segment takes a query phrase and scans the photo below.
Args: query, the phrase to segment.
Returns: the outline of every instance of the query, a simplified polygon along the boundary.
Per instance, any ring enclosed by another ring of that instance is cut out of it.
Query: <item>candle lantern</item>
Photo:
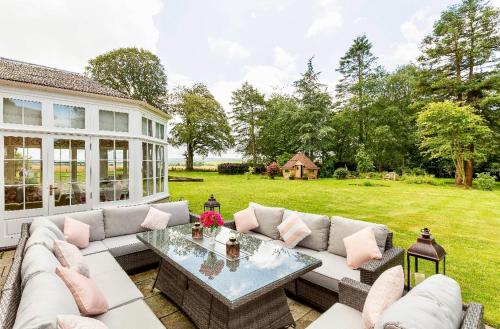
[[[435,273],[439,274],[439,263],[443,260],[443,274],[446,274],[446,253],[443,247],[438,244],[432,236],[428,227],[421,230],[421,236],[418,238],[416,243],[409,247],[407,254],[407,286],[410,290],[411,274],[411,258],[414,258],[415,267],[414,271],[418,282],[423,280],[422,275],[424,274],[418,273],[418,263],[419,259],[431,261],[435,263]]]
[[[210,198],[205,202],[204,207],[204,212],[207,211],[215,211],[219,213],[220,213],[220,204],[215,198],[213,194],[211,194]]]
[[[240,246],[237,240],[236,241],[236,237],[233,233],[229,238],[229,239],[226,243],[226,253],[229,257],[234,259],[239,257],[240,253]]]
[[[192,227],[192,238],[195,239],[202,239],[203,237],[203,228],[200,223],[201,222],[195,222],[193,226]]]

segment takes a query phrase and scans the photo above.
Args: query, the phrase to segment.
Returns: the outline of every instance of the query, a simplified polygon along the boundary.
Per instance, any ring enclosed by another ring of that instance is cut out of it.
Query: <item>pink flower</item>
[[[224,223],[222,216],[217,212],[213,211],[206,211],[200,215],[200,223],[201,223],[203,227],[210,228],[215,228],[219,226],[222,226]]]

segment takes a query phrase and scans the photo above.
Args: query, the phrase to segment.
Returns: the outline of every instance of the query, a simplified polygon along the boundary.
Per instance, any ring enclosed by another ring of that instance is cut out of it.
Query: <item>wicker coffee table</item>
[[[184,311],[198,327],[203,329],[250,328],[282,328],[295,324],[288,306],[283,286],[322,264],[320,260],[277,245],[271,242],[265,242],[251,236],[241,234],[224,227],[218,228],[216,247],[210,247],[202,241],[195,242],[190,239],[191,223],[162,230],[141,233],[136,236],[161,257],[161,261],[155,285]],[[231,232],[236,233],[242,252],[240,259],[236,260],[228,259],[222,250]]]

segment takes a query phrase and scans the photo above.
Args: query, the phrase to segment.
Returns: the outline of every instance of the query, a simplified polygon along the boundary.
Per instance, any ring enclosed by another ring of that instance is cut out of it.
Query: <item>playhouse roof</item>
[[[297,162],[299,162],[307,169],[319,169],[304,153],[300,152],[296,154],[283,166],[283,169],[291,169],[295,166]]]

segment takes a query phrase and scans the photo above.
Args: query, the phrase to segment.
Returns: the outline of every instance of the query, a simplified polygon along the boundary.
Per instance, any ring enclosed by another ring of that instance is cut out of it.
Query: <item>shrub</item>
[[[248,170],[249,171],[245,172],[246,177],[248,178],[246,179],[250,179],[252,174],[256,173],[255,172],[255,168],[251,166],[250,167],[249,165]]]
[[[493,190],[493,189],[495,185],[495,176],[491,176],[490,173],[485,172],[476,174],[477,178],[476,178],[472,181],[477,185],[479,189],[483,190],[487,190],[489,191]]]
[[[319,177],[324,178],[328,178],[332,177],[335,171],[335,162],[334,158],[328,158],[322,165],[319,172]]]
[[[219,174],[243,174],[248,171],[248,169],[249,165],[245,163],[222,163],[217,166],[217,170]]]
[[[359,173],[364,173],[372,171],[374,169],[374,165],[370,155],[366,151],[363,145],[358,150],[355,156],[356,166],[357,171],[361,172]]]
[[[349,170],[348,172],[347,168],[337,168],[334,172],[333,176],[337,179],[346,179],[349,174]]]
[[[412,175],[404,174],[401,178],[401,180],[409,184],[427,184],[436,186],[443,185],[444,185],[444,181],[435,178],[434,175],[422,175],[416,176],[418,175]]]
[[[276,162],[274,162],[269,165],[269,167],[268,165],[266,171],[268,175],[271,179],[275,179],[273,178],[281,173],[281,169],[280,168]]]
[[[425,169],[417,167],[418,168],[412,168],[404,169],[404,174],[412,175],[416,176],[427,175],[427,173]]]

